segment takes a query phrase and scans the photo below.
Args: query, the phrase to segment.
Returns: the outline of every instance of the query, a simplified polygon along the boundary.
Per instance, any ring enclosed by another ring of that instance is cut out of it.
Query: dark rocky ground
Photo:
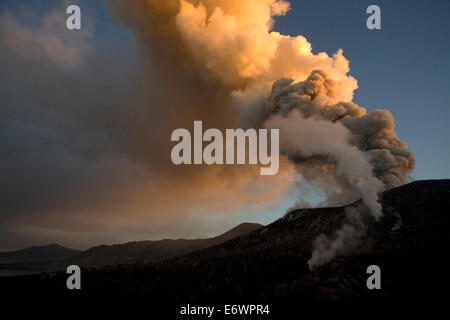
[[[292,305],[321,300],[382,301],[422,301],[448,299],[448,293],[442,294],[448,286],[450,236],[450,180],[429,180],[416,182],[385,192],[381,198],[384,216],[377,224],[371,217],[365,217],[367,232],[359,249],[335,259],[311,272],[308,268],[307,261],[311,255],[313,239],[320,233],[331,235],[343,224],[345,207],[306,209],[295,210],[270,225],[224,243],[180,257],[153,264],[120,265],[101,269],[82,269],[82,290],[67,290],[66,285],[67,274],[63,272],[15,277],[0,278],[0,288],[8,293],[10,298],[38,297],[52,301],[67,299],[85,301],[143,301],[154,305],[163,304],[259,302],[274,304],[283,303]],[[368,290],[366,286],[366,268],[373,264],[380,266],[382,290]],[[399,222],[398,214],[402,223],[400,229],[392,230]]]

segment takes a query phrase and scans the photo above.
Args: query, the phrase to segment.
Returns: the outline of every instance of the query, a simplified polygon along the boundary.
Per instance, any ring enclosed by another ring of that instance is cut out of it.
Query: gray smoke
[[[378,201],[378,193],[388,188],[403,184],[408,174],[414,167],[414,155],[407,147],[406,143],[398,139],[394,131],[394,119],[387,110],[377,110],[366,115],[366,110],[351,102],[335,101],[340,89],[337,83],[327,76],[325,72],[316,70],[304,81],[296,83],[291,79],[283,78],[273,84],[270,96],[266,100],[264,106],[258,110],[262,125],[269,128],[280,128],[280,150],[297,166],[299,174],[314,184],[331,184],[336,187],[328,191],[330,200],[344,196],[349,201],[361,197],[377,220],[381,215],[381,207]]]
[[[264,118],[268,119],[278,116],[285,118],[292,117],[293,111],[297,111],[297,119],[305,120],[310,119],[323,122],[323,128],[326,122],[337,125],[341,124],[348,132],[348,144],[359,150],[373,167],[374,176],[383,182],[386,188],[390,188],[404,184],[409,173],[415,168],[415,156],[408,148],[407,144],[396,136],[394,129],[394,120],[390,112],[386,110],[376,110],[366,115],[365,109],[352,102],[341,102],[329,104],[333,99],[338,89],[336,82],[329,78],[324,71],[313,71],[305,81],[294,83],[292,79],[283,78],[273,84],[271,94],[267,101],[263,110]],[[336,160],[322,156],[315,158],[323,164],[330,163]],[[293,162],[304,162],[306,157],[292,158]],[[334,136],[329,137],[330,144],[334,143]],[[315,139],[311,134],[309,139]]]
[[[311,258],[307,262],[310,270],[322,265],[332,260],[337,256],[354,252],[359,249],[363,242],[363,238],[366,234],[367,229],[362,219],[361,215],[363,208],[356,206],[358,207],[347,207],[345,210],[345,214],[346,220],[342,227],[336,231],[331,238],[324,234],[320,234],[313,242],[313,250]]]

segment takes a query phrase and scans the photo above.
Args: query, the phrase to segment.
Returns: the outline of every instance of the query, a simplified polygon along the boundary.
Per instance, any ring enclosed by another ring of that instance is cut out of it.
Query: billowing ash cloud
[[[313,54],[310,45],[303,36],[285,36],[271,30],[274,16],[286,14],[290,6],[284,1],[269,0],[263,1],[246,1],[244,5],[237,1],[180,1],[178,8],[176,0],[170,3],[178,9],[174,18],[177,35],[189,57],[204,76],[219,80],[224,87],[230,88],[238,126],[281,128],[281,150],[297,167],[299,173],[313,183],[332,183],[337,187],[329,194],[330,199],[338,195],[353,198],[361,197],[376,218],[380,218],[381,212],[377,194],[385,188],[401,185],[414,167],[414,155],[395,134],[393,118],[388,111],[380,110],[367,114],[365,109],[351,102],[354,91],[357,87],[356,80],[347,74],[349,70],[348,61],[344,58],[341,50],[331,57],[324,53]],[[159,6],[153,1],[146,1],[151,6]]]
[[[324,53],[313,54],[309,44],[303,36],[291,37],[271,31],[274,16],[286,14],[290,6],[284,1],[271,0],[259,1],[224,1],[216,0],[191,1],[181,0],[178,7],[176,0],[158,8],[174,14],[177,39],[183,44],[182,49],[194,63],[198,72],[206,78],[218,80],[224,88],[229,88],[239,127],[280,128],[280,151],[295,165],[298,175],[326,193],[328,204],[340,204],[361,198],[377,221],[382,214],[377,195],[385,189],[405,183],[408,174],[414,169],[415,157],[404,142],[398,139],[394,131],[394,119],[388,111],[380,109],[368,114],[365,109],[352,102],[354,91],[357,87],[356,80],[348,75],[349,67],[341,49],[331,57]],[[322,235],[314,241],[314,250],[308,263],[311,269],[329,261],[335,256],[347,252],[357,245],[366,231],[356,213],[348,212],[347,221],[330,240]],[[158,7],[154,1],[148,0],[147,5]]]
[[[201,235],[200,229],[215,227],[214,233],[231,225],[228,219],[216,212],[231,212],[270,202],[277,206],[293,183],[295,175],[326,194],[328,204],[342,204],[361,196],[375,217],[381,216],[376,194],[385,188],[402,184],[414,167],[414,154],[395,136],[393,119],[388,111],[377,110],[371,113],[351,102],[358,83],[349,74],[349,64],[341,49],[331,56],[323,52],[314,55],[310,43],[301,35],[293,37],[273,31],[274,18],[289,12],[289,3],[283,0],[116,0],[108,2],[111,14],[134,34],[133,42],[129,45],[132,56],[122,56],[107,48],[97,48],[88,24],[79,37],[67,37],[65,32],[52,25],[64,25],[65,12],[58,7],[33,24],[39,27],[34,30],[9,13],[0,17],[0,61],[4,67],[0,75],[0,83],[5,89],[0,94],[3,140],[8,140],[0,148],[0,166],[6,174],[0,181],[0,188],[7,191],[0,196],[0,206],[2,210],[0,237],[8,234],[9,243],[16,241],[17,230],[30,236],[30,243],[45,233],[50,242],[64,239],[67,244],[84,238],[88,242],[133,240],[137,233],[141,239],[150,236]],[[202,120],[205,126],[222,129],[236,127],[280,127],[282,154],[279,173],[272,177],[260,177],[257,168],[247,166],[219,167],[215,166],[175,167],[170,163],[170,133],[177,128],[191,128],[194,120]],[[111,230],[107,238],[99,240],[97,230]]]
[[[340,91],[338,84],[323,71],[313,71],[307,79],[296,83],[291,79],[280,79],[273,84],[271,93],[260,110],[262,125],[272,128],[277,127],[282,130],[281,149],[298,167],[300,174],[304,171],[311,173],[309,178],[313,180],[315,174],[330,174],[337,178],[337,184],[345,190],[350,188],[357,191],[376,218],[380,216],[380,206],[377,202],[377,194],[385,188],[402,185],[414,167],[415,161],[414,155],[407,147],[406,143],[398,139],[394,131],[394,119],[388,110],[377,110],[366,115],[366,110],[351,102],[338,101],[335,94]]]

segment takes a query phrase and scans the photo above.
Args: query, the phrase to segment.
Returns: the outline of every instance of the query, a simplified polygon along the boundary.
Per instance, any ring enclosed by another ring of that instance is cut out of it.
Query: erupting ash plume
[[[334,204],[361,198],[376,220],[381,217],[381,206],[378,202],[378,193],[386,189],[403,184],[415,165],[415,158],[405,142],[398,139],[394,131],[394,120],[389,111],[379,109],[367,114],[365,109],[352,102],[354,92],[357,88],[357,81],[349,75],[349,63],[340,50],[331,56],[323,52],[316,54],[312,53],[311,44],[302,36],[286,36],[272,30],[275,17],[286,14],[289,9],[289,3],[283,0],[167,0],[143,0],[132,3],[123,1],[116,4],[122,13],[122,20],[133,28],[140,39],[156,50],[167,64],[167,72],[189,71],[214,84],[212,89],[227,93],[231,100],[223,103],[211,101],[209,113],[228,108],[234,112],[237,127],[248,128],[280,128],[280,152],[289,160],[303,180],[323,191],[328,196],[327,203]],[[313,254],[314,265],[329,259]],[[320,247],[323,253],[326,246],[322,240]],[[357,224],[354,218],[349,226]]]
[[[331,174],[336,183],[343,189],[356,190],[376,218],[381,217],[380,206],[377,201],[377,194],[387,187],[397,186],[404,183],[407,175],[414,167],[414,156],[405,143],[397,138],[394,131],[394,121],[392,116],[387,110],[378,110],[366,115],[366,110],[349,101],[336,101],[335,96],[339,89],[338,84],[323,71],[313,71],[306,80],[294,83],[292,79],[280,79],[273,84],[271,93],[261,110],[263,114],[263,126],[280,128],[282,132],[282,151],[294,162],[298,165],[300,174],[307,171],[313,180],[315,175]]]

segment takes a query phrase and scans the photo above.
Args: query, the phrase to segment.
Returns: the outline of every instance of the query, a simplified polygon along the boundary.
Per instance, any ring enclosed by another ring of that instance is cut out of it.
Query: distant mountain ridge
[[[82,251],[64,247],[60,245],[56,244],[48,244],[50,245],[39,246],[35,246],[20,250],[5,252],[0,252],[0,264],[9,264],[24,263],[39,262],[58,261],[67,259],[76,255]]]

